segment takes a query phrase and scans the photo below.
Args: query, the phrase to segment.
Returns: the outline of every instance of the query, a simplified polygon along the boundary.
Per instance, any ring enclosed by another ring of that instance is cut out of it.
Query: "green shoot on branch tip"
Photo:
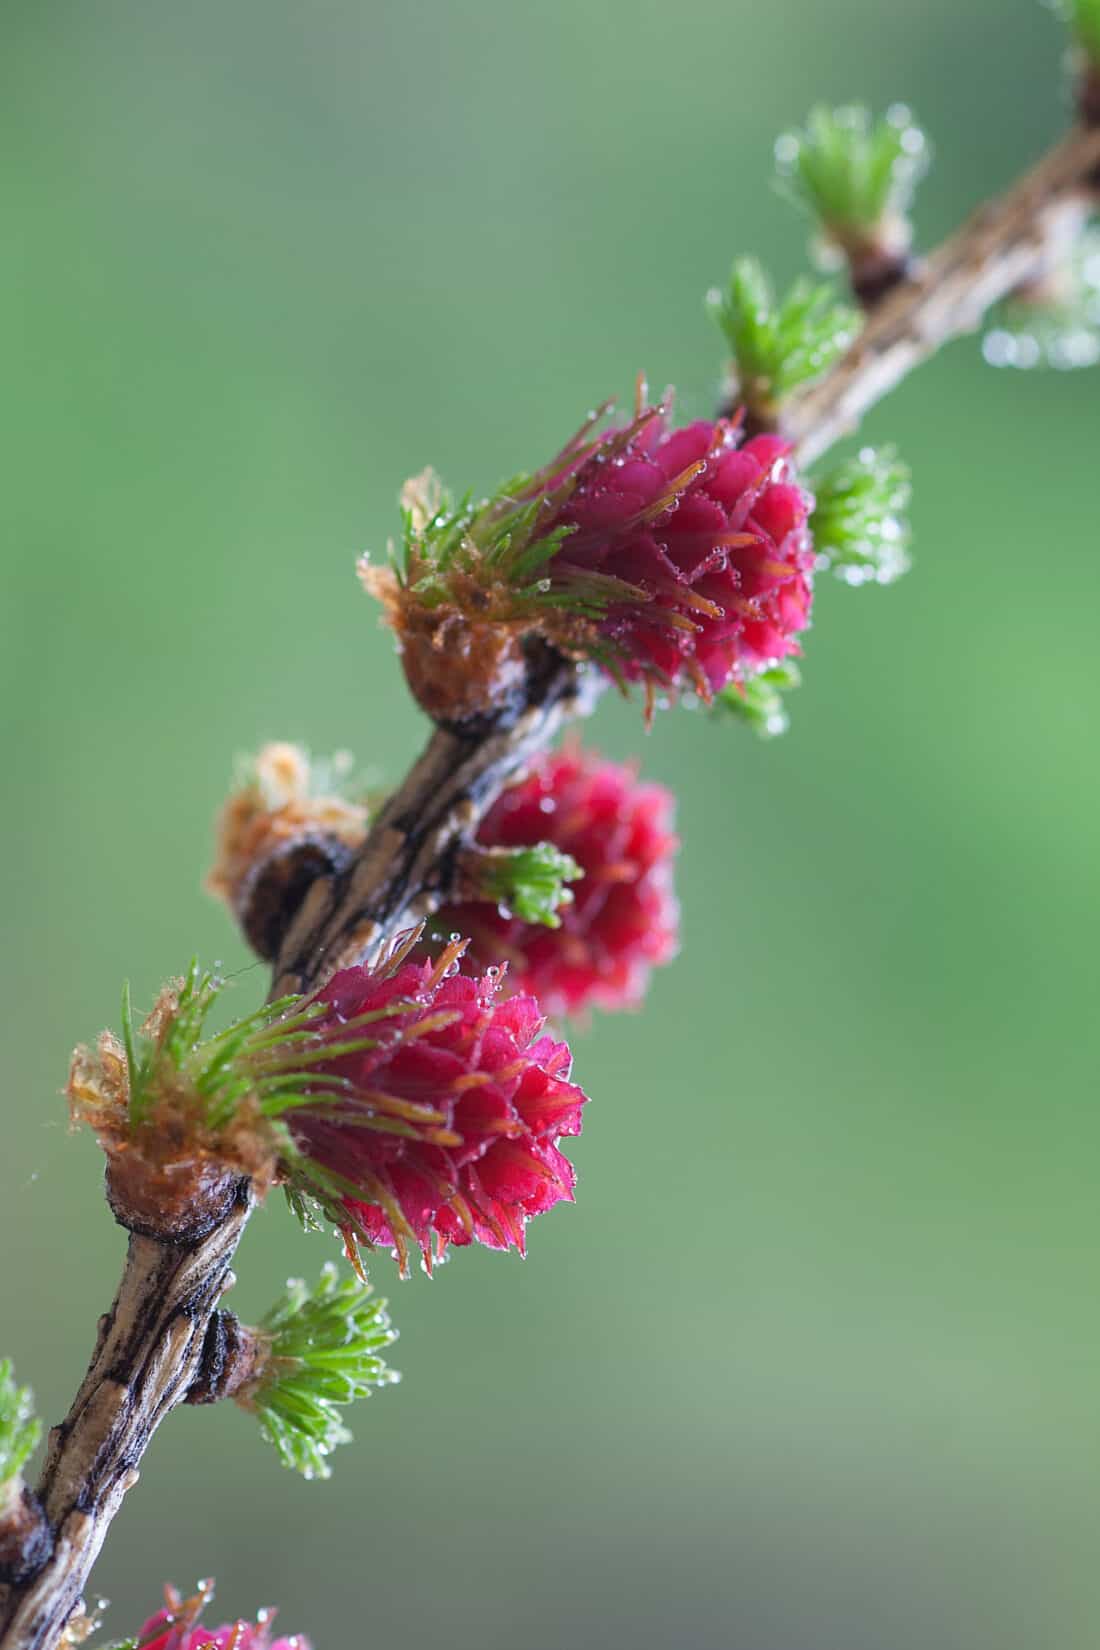
[[[811,111],[803,130],[786,133],[777,142],[775,151],[782,190],[819,223],[826,236],[847,249],[880,239],[903,224],[917,184],[927,167],[928,147],[924,134],[903,105],[892,106],[884,118],[876,121],[862,105],[832,109],[820,105]]]
[[[732,355],[739,393],[751,409],[772,411],[793,391],[826,371],[853,340],[859,323],[856,311],[836,301],[832,287],[804,279],[797,282],[782,299],[777,299],[762,265],[751,257],[735,261],[726,289],[713,289],[707,296],[707,309],[726,339]]]

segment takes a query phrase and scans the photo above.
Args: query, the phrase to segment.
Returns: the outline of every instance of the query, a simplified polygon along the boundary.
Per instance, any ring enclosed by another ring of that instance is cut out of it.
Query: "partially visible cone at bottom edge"
[[[259,1611],[253,1622],[241,1619],[213,1628],[200,1625],[199,1617],[213,1596],[213,1583],[200,1582],[194,1595],[186,1600],[171,1586],[165,1586],[166,1606],[145,1622],[132,1642],[137,1650],[219,1650],[311,1650],[310,1641],[298,1634],[272,1639],[271,1634],[275,1612],[269,1609]]]

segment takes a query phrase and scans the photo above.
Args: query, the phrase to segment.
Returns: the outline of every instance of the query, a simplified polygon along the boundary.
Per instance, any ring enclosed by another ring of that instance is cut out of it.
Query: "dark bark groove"
[[[313,990],[338,969],[365,960],[402,929],[431,914],[445,900],[455,875],[458,851],[470,838],[484,812],[531,758],[547,747],[565,720],[589,709],[600,687],[592,670],[548,653],[531,675],[526,701],[496,723],[472,731],[438,728],[400,789],[386,802],[353,864],[340,875],[319,878],[291,916],[276,960],[272,997]]]
[[[114,1304],[101,1322],[95,1355],[67,1417],[51,1434],[38,1496],[52,1534],[52,1549],[29,1577],[0,1589],[0,1650],[51,1650],[77,1605],[108,1528],[127,1490],[137,1481],[139,1462],[162,1418],[186,1396],[200,1364],[210,1319],[227,1282],[230,1263],[252,1207],[251,1188],[242,1181],[232,1210],[210,1233],[190,1245],[168,1243],[131,1233],[122,1280]]]

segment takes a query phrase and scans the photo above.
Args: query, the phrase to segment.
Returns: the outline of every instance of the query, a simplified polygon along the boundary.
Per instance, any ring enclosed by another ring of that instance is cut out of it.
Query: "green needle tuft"
[[[928,147],[924,134],[903,105],[895,105],[877,122],[863,106],[812,109],[803,130],[785,134],[776,143],[776,157],[783,191],[817,221],[827,237],[849,251],[897,234],[902,229],[916,186],[927,167]]]
[[[577,862],[550,842],[543,841],[526,848],[485,850],[473,857],[472,864],[480,896],[506,908],[507,913],[530,923],[556,928],[561,925],[560,909],[572,902],[573,896],[566,884],[580,878],[584,874]]]
[[[790,393],[825,372],[854,339],[860,320],[853,309],[836,301],[832,287],[803,279],[778,301],[763,267],[754,258],[741,258],[734,263],[726,289],[713,289],[707,296],[707,309],[727,340],[733,359],[739,396],[757,413],[774,413]]]
[[[332,1476],[328,1458],[333,1448],[352,1438],[338,1411],[380,1386],[396,1383],[401,1376],[386,1365],[379,1353],[397,1338],[386,1311],[386,1301],[374,1298],[371,1286],[352,1278],[341,1279],[334,1264],[328,1263],[312,1292],[302,1280],[289,1280],[284,1293],[258,1327],[258,1335],[267,1343],[268,1353],[256,1382],[239,1396],[241,1405],[258,1416],[263,1436],[273,1445],[282,1463],[310,1479]]]
[[[832,568],[844,582],[890,584],[908,570],[910,529],[906,513],[911,493],[910,474],[892,447],[866,448],[813,483],[816,502],[810,522],[819,563]]]

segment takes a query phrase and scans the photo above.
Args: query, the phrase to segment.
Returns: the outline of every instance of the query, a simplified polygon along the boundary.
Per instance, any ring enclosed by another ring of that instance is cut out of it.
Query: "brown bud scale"
[[[231,1311],[217,1310],[212,1314],[203,1345],[198,1370],[184,1401],[190,1405],[208,1404],[235,1396],[255,1379],[267,1358],[268,1342],[259,1332],[244,1324]]]

